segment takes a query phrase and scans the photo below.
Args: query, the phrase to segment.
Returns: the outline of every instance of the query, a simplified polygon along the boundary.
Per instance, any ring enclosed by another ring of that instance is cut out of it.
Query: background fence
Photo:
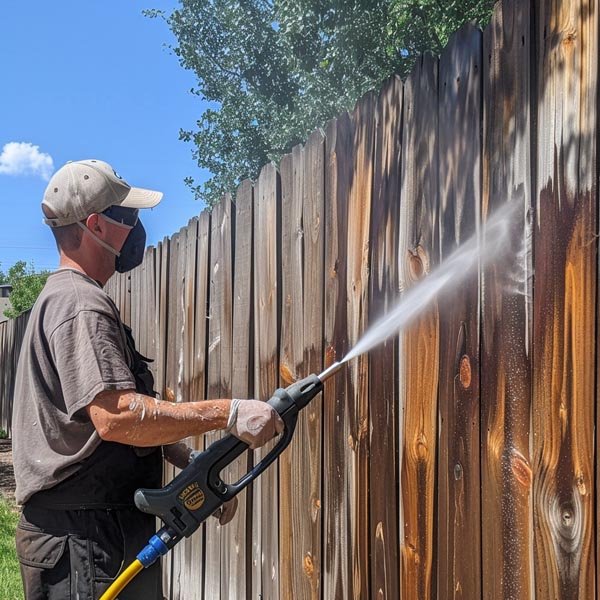
[[[503,1],[485,32],[468,25],[454,36],[440,58],[423,56],[405,82],[390,78],[379,95],[369,94],[275,165],[265,165],[256,183],[243,182],[235,194],[147,252],[143,265],[129,275],[113,277],[107,288],[132,326],[141,352],[153,358],[158,390],[177,401],[222,397],[269,397],[275,388],[319,370],[345,355],[369,324],[474,232],[486,236],[485,223],[496,208],[510,201],[520,207],[510,232],[513,258],[481,270],[434,306],[405,332],[349,364],[302,414],[291,449],[241,499],[237,517],[223,529],[211,521],[164,560],[169,599],[273,598],[427,598],[594,599],[598,569],[597,488],[597,258],[598,6],[594,0]],[[15,362],[26,319],[0,324],[2,427],[8,427]],[[236,465],[228,477],[236,477],[247,465]]]

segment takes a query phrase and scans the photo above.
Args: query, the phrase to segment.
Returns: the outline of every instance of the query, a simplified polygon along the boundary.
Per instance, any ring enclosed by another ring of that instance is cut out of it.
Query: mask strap
[[[103,213],[98,213],[102,218],[111,223],[119,227],[129,230],[133,229],[134,227],[115,220],[109,217]]]
[[[97,243],[98,243],[117,257],[119,257],[121,253],[117,251],[108,244],[102,240],[81,222],[76,222],[83,230],[83,231],[88,233],[93,236]]]

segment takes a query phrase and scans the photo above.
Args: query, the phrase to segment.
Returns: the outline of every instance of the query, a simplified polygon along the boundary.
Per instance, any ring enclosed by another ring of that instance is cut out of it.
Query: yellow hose
[[[115,600],[120,592],[124,589],[139,572],[143,570],[143,566],[139,559],[135,559],[117,578],[100,598],[100,600]]]

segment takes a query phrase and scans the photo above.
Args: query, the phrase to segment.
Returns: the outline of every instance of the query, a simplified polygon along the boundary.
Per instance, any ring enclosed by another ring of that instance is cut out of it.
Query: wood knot
[[[568,497],[559,498],[557,495],[551,500],[550,507],[549,521],[551,528],[551,532],[555,542],[564,554],[574,554],[580,549],[581,539],[583,534],[584,518],[581,497],[578,493],[570,493]]]
[[[303,566],[305,574],[310,578],[312,578],[314,571],[314,565],[312,557],[309,551],[305,556],[303,562]]]
[[[424,432],[420,432],[417,438],[416,443],[416,453],[417,459],[423,461],[427,461],[429,457],[428,441],[426,436]]]
[[[517,450],[513,448],[510,452],[509,458],[510,468],[517,482],[526,489],[530,489],[532,482],[532,472],[531,467],[527,459]]]
[[[290,385],[296,381],[296,377],[292,372],[290,368],[286,363],[282,362],[280,366],[280,376],[283,381],[286,385]]]
[[[581,496],[585,496],[587,493],[587,488],[583,474],[579,474],[576,479],[576,486]]]
[[[325,352],[325,366],[329,366],[333,364],[335,362],[336,356],[336,352],[333,346],[331,345],[330,345],[326,347]]]
[[[470,387],[472,379],[472,374],[470,360],[467,355],[463,355],[460,360],[459,375],[459,379],[463,389],[467,389]]]
[[[428,263],[425,251],[421,246],[417,246],[414,250],[408,249],[408,256],[407,258],[409,273],[411,280],[416,281],[420,280],[425,274],[427,270],[427,265]]]
[[[454,468],[454,477],[456,481],[462,479],[463,473],[463,468],[461,464],[457,463]]]
[[[380,520],[377,524],[376,529],[376,539],[381,540],[383,543],[384,539],[384,533],[383,524]]]
[[[311,517],[314,523],[315,521],[316,523],[318,516],[321,507],[321,503],[319,499],[314,497],[313,496],[311,503]]]

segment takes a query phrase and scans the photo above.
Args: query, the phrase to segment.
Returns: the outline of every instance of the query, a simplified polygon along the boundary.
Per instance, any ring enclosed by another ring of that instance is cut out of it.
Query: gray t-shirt
[[[117,309],[109,297],[97,283],[86,275],[73,269],[61,269],[49,277],[32,310],[25,334],[17,368],[12,429],[17,503],[24,503],[36,492],[50,488],[78,471],[82,461],[94,452],[101,441],[84,408],[102,391],[132,389],[137,386],[128,362],[126,339]]]

